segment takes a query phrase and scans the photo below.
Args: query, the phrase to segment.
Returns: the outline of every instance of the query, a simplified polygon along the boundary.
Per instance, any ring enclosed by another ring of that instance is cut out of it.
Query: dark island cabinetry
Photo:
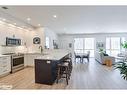
[[[47,84],[52,85],[56,79],[57,69],[56,70],[57,66],[57,65],[59,62],[60,61],[48,60],[35,59],[35,83]]]

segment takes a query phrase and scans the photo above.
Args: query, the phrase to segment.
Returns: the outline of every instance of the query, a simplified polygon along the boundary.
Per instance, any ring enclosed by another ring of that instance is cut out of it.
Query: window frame
[[[50,48],[50,39],[47,35],[45,38],[45,48],[48,49]],[[47,37],[48,39],[48,44],[47,41]]]
[[[95,53],[95,38],[93,37],[89,37],[85,38],[74,38],[74,52],[79,51],[77,50],[82,51],[81,54],[84,53],[86,52],[84,51],[88,51],[93,50]],[[94,42],[94,48],[90,49],[86,49],[85,46],[85,39],[87,39],[88,38],[93,38]],[[75,49],[75,39],[82,39],[83,41],[83,48],[81,49]],[[94,53],[92,57],[96,56],[95,55]]]
[[[107,50],[110,51],[110,55],[109,53],[110,56],[112,51],[117,51],[121,52],[123,49],[121,45],[122,41],[122,38],[124,38],[125,41],[125,37],[105,37],[107,38],[105,39],[109,38],[109,42],[110,46],[109,44],[109,49],[106,48],[106,52]],[[120,44],[120,48],[118,49],[112,49],[111,44],[111,38],[120,38],[120,42],[119,40]],[[106,41],[107,41],[108,40],[106,40]],[[106,43],[107,45],[107,42]]]

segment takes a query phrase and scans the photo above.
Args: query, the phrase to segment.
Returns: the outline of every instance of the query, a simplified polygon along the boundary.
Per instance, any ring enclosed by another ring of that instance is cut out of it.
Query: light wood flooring
[[[74,64],[72,73],[71,78],[69,81],[69,85],[66,85],[66,81],[64,79],[60,80],[58,84],[55,83],[52,85],[36,84],[34,81],[34,68],[30,67],[28,67],[22,70],[15,73],[14,73],[2,78],[0,78],[0,85],[4,84],[5,85],[12,85],[13,88],[11,89],[127,89],[127,81],[123,80],[120,75],[118,70],[114,70],[112,67],[108,67],[100,64],[95,61],[93,60],[95,59],[91,59],[90,62],[91,63],[76,63]]]

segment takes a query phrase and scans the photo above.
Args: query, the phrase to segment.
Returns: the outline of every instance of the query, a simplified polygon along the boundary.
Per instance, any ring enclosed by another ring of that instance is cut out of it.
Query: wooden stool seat
[[[62,63],[64,64],[60,64],[57,66],[64,66],[62,67],[67,66],[70,64],[67,62]]]
[[[68,61],[71,62],[71,59],[67,59],[64,61]]]
[[[67,58],[62,62],[68,62],[69,64],[69,68],[71,74],[71,72],[73,67],[72,64],[72,59],[71,58]]]

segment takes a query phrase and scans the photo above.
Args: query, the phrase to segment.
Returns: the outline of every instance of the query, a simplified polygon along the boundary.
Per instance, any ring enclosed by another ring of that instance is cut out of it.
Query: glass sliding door
[[[90,57],[94,57],[94,38],[84,38],[84,53],[87,53],[87,51],[90,51]]]
[[[83,38],[75,38],[74,41],[74,52],[77,53],[83,53]]]
[[[106,53],[112,56],[117,56],[118,52],[119,54],[121,50],[122,51],[121,43],[125,41],[125,38],[123,37],[107,37],[106,40]]]
[[[87,51],[90,51],[90,57],[94,57],[94,38],[75,38],[74,41],[74,49],[75,53],[87,53]]]

